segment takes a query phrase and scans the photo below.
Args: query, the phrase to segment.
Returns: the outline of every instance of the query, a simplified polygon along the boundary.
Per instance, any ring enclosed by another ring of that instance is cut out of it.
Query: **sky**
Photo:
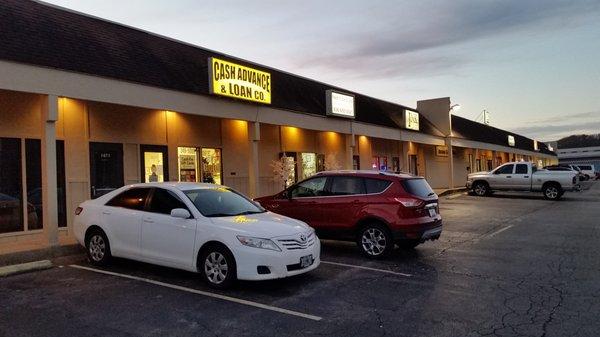
[[[448,96],[462,107],[455,114],[476,120],[484,109],[491,113],[491,125],[545,141],[555,140],[573,134],[600,133],[600,0],[462,0],[380,1],[349,0],[341,1],[235,0],[207,1],[184,0],[47,0],[51,3],[208,48],[385,100],[416,108],[416,100]]]

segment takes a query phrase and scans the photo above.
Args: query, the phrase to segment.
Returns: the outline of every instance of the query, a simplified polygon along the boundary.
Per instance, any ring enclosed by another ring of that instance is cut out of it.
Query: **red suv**
[[[396,242],[401,248],[412,249],[424,241],[438,239],[442,230],[442,220],[439,213],[438,198],[424,178],[403,174],[396,174],[373,171],[335,171],[319,173],[290,187],[275,195],[255,199],[264,207],[270,211],[304,221],[315,228],[320,238],[340,240],[355,241],[366,256],[374,258],[381,257],[392,251]]]

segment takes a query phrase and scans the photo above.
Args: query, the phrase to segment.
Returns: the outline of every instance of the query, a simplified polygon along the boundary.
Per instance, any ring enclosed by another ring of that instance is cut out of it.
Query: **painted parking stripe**
[[[173,289],[187,292],[236,303],[271,311],[299,317],[316,321],[322,320],[322,317],[312,315],[285,309],[271,306],[260,303],[250,301],[233,297],[203,291],[191,288],[176,285],[140,277],[112,272],[78,265],[70,265],[70,267],[83,270],[114,276],[138,281],[160,286]]]
[[[360,269],[379,272],[384,273],[400,276],[408,277],[412,277],[412,274],[411,274],[396,272],[390,270],[380,269],[362,266],[360,265],[355,265],[342,263],[326,261],[321,260],[322,265],[323,264],[327,264],[341,266],[352,268]]]
[[[507,226],[500,229],[486,236],[489,237],[487,238],[492,237],[496,235],[513,227],[515,225],[513,224],[508,226]]]

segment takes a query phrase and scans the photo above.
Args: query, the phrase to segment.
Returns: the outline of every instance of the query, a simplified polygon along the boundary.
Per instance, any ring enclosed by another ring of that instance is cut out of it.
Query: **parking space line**
[[[312,315],[276,307],[263,304],[251,301],[228,296],[219,294],[212,293],[191,288],[176,285],[140,277],[97,269],[78,265],[70,265],[70,267],[83,270],[114,276],[138,281],[173,289],[187,292],[236,303],[271,311],[299,317],[316,321],[322,320],[322,317]]]
[[[400,276],[408,277],[412,277],[413,275],[411,274],[396,272],[388,270],[368,267],[357,265],[348,264],[335,262],[325,261],[321,260],[322,265],[323,264],[327,264],[341,266],[352,268],[360,269],[379,272],[384,273]]]
[[[515,224],[511,225],[510,225],[502,228],[486,236],[487,238],[492,237],[500,233],[513,227],[514,225]]]

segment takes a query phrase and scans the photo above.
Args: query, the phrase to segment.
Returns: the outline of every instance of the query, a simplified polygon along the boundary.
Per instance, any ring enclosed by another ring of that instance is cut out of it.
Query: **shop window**
[[[317,172],[321,172],[326,170],[325,165],[325,155],[323,154],[318,154],[317,157]]]
[[[295,152],[283,152],[279,154],[279,158],[281,159],[285,155],[289,166],[293,167],[293,170],[291,171],[289,176],[285,183],[286,187],[290,186],[296,182],[298,174],[297,173],[297,161],[296,163],[297,157],[297,153]]]
[[[413,175],[418,175],[418,160],[417,155],[409,155],[409,172]]]
[[[140,157],[142,161],[141,165],[142,171],[143,182],[163,182],[169,180],[168,176],[168,157],[167,146],[163,146],[141,145],[140,148],[141,155]]]
[[[377,156],[373,156],[372,159],[372,163],[371,168],[374,170],[378,170],[380,163],[380,158]]]
[[[21,140],[13,138],[0,138],[0,229],[0,233],[14,232],[23,230],[22,192],[21,167]]]
[[[353,155],[353,170],[360,170],[360,156],[356,155]]]
[[[493,169],[493,162],[490,158],[490,160],[487,160],[487,170],[490,171]]]
[[[392,171],[395,172],[399,172],[400,170],[400,164],[399,157],[392,157]]]
[[[43,229],[42,166],[41,168],[41,141],[37,139],[25,139],[25,163],[21,162],[21,139],[9,138],[0,138],[0,188],[0,233],[15,232],[26,230]],[[64,142],[60,140],[56,142],[57,190],[58,226],[63,227],[67,226],[66,215],[65,175],[64,152]],[[23,168],[26,179],[26,196],[27,204],[25,218],[23,210],[22,178]],[[27,223],[26,228],[23,223]]]
[[[483,171],[482,170],[481,159],[476,159],[476,164],[477,172]]]
[[[386,156],[381,156],[379,160],[379,170],[382,171],[387,171],[388,167],[388,161]]]
[[[202,182],[218,184],[222,184],[222,168],[221,153],[221,149],[211,148],[202,148]]]
[[[26,165],[26,188],[27,186],[28,222],[28,230],[42,229],[44,224],[43,213],[42,180],[41,155],[41,141],[37,139],[26,139],[25,143]],[[64,141],[58,140],[56,143],[57,187],[58,227],[66,227],[66,195],[64,149]]]
[[[314,153],[301,153],[302,169],[302,175],[301,179],[305,179],[317,173],[317,155]]]
[[[193,147],[178,147],[178,159],[179,181],[184,182],[197,182],[198,173],[197,154],[197,149]]]

